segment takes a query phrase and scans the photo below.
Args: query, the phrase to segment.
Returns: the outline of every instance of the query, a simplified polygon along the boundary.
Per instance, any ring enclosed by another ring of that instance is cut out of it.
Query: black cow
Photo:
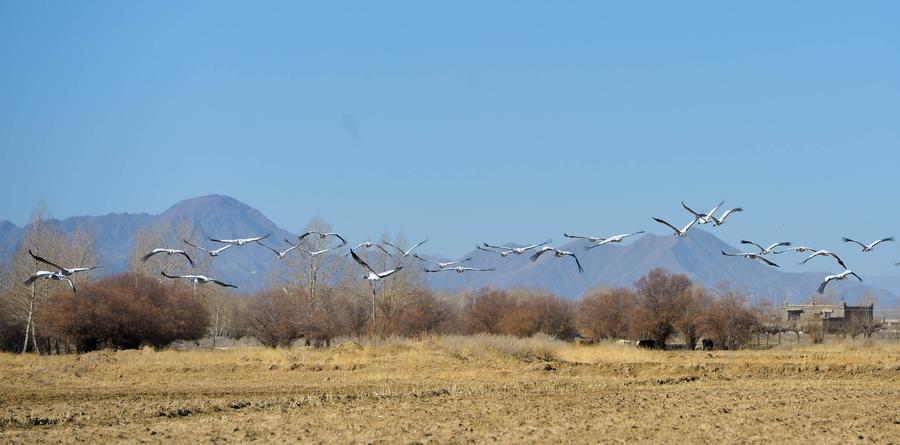
[[[638,340],[637,345],[637,346],[641,348],[656,349],[658,344],[654,341],[656,340],[649,339],[641,339],[643,340]]]
[[[714,342],[710,339],[705,339],[705,338],[701,340],[701,350],[712,350],[714,347]]]

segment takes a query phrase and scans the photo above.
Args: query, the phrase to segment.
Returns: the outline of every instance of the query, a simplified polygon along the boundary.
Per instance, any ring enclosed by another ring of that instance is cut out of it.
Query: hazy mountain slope
[[[612,244],[586,251],[584,241],[572,241],[556,246],[576,253],[586,271],[579,275],[574,260],[546,254],[536,262],[528,261],[533,251],[520,255],[511,254],[505,258],[476,249],[463,257],[473,257],[468,267],[496,268],[496,272],[445,272],[425,274],[425,280],[433,289],[448,290],[477,289],[482,287],[505,288],[522,287],[543,288],[562,296],[576,298],[587,290],[597,286],[632,286],[636,280],[654,268],[662,267],[676,273],[684,273],[708,287],[727,282],[752,294],[780,300],[802,301],[812,296],[823,276],[839,271],[828,260],[810,265],[808,273],[786,273],[751,260],[723,256],[720,251],[735,252],[739,251],[704,229],[695,228],[684,238],[648,234],[632,238],[623,245]],[[91,227],[98,252],[108,274],[124,270],[137,232],[142,229],[172,234],[183,220],[194,228],[193,242],[209,248],[222,246],[208,241],[208,237],[233,238],[272,234],[265,242],[275,248],[285,248],[284,238],[295,239],[296,235],[279,227],[256,209],[231,197],[211,195],[188,199],[177,203],[159,215],[137,214],[113,214],[95,217],[86,216],[70,218],[56,222],[69,234],[78,227]],[[280,264],[271,252],[256,243],[228,249],[211,262],[210,274],[249,290],[261,289]],[[868,292],[873,296],[879,307],[895,307],[899,304],[893,292],[900,288],[900,277],[863,277],[868,280],[864,283],[847,281],[833,284],[830,288],[850,301],[859,299]],[[0,261],[9,260],[26,230],[5,221],[0,223]],[[777,264],[800,261],[801,254],[770,255]],[[409,257],[406,262],[409,268],[425,269],[433,266]],[[180,245],[180,240],[173,238],[169,243]],[[350,261],[339,256],[337,261]]]

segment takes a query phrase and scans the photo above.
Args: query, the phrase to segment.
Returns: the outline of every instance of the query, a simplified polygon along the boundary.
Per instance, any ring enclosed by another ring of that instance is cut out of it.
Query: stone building
[[[843,301],[837,304],[820,304],[816,303],[802,304],[783,304],[781,320],[784,326],[796,325],[803,320],[809,320],[812,316],[821,320],[826,330],[830,332],[842,331],[846,328],[854,326],[862,327],[873,325],[874,304],[856,306],[848,305]]]

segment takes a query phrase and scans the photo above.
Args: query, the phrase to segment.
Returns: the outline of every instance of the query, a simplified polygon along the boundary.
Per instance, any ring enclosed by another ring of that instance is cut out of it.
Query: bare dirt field
[[[861,346],[833,345],[761,351],[650,351],[612,344],[577,346],[545,338],[522,339],[478,336],[347,342],[328,349],[271,350],[247,347],[225,350],[99,352],[75,356],[0,355],[0,443],[150,442],[221,443],[256,441],[267,443],[324,442],[351,443],[560,443],[650,442],[661,443],[900,443],[900,348],[896,343]]]

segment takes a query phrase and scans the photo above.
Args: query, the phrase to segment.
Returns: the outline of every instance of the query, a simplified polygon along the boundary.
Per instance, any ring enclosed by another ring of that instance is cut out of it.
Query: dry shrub
[[[720,290],[718,298],[713,301],[703,315],[704,323],[704,332],[712,340],[717,348],[730,349],[737,349],[749,342],[758,326],[758,321],[754,313],[747,306],[745,298],[734,291],[726,288]]]
[[[280,289],[269,289],[249,297],[244,318],[244,323],[248,332],[257,338],[260,343],[271,348],[289,346],[304,335],[303,325],[302,301]]]
[[[578,316],[580,327],[586,331],[594,340],[603,339],[619,339],[627,337],[630,329],[631,318],[636,302],[634,292],[626,288],[619,288],[615,289],[603,289],[590,292],[584,295],[579,302],[578,309]]]
[[[429,342],[445,352],[454,356],[470,358],[509,358],[527,361],[552,361],[559,360],[559,352],[567,343],[546,334],[539,333],[529,337],[519,337],[507,335],[496,335],[480,334],[463,336],[459,335],[445,335],[431,338]]]
[[[486,333],[512,335],[523,337],[531,336],[537,333],[544,333],[562,339],[571,339],[576,335],[575,312],[572,303],[548,293],[514,292],[491,290],[482,290],[471,297],[463,317],[470,333]]]
[[[653,270],[636,282],[637,298],[637,304],[633,319],[632,332],[635,337],[654,340],[659,347],[664,348],[668,340],[676,332],[676,324],[682,316],[684,312],[683,306],[685,295],[690,291],[691,283],[687,276],[682,274],[673,275],[663,269],[658,268]]]
[[[61,292],[52,296],[52,303],[39,313],[37,320],[48,336],[56,337],[72,345],[77,352],[86,352],[101,348],[130,349],[148,345],[158,349],[178,340],[197,340],[207,332],[209,315],[203,301],[181,285],[165,285],[156,280],[136,274],[126,274],[106,278],[81,288],[77,293]]]

